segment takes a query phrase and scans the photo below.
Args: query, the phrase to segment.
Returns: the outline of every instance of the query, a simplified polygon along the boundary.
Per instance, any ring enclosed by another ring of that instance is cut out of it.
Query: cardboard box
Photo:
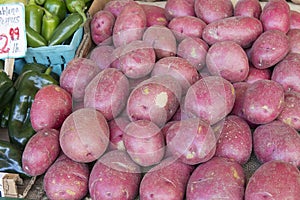
[[[18,174],[6,173],[4,173],[0,172],[0,197],[7,197],[16,198],[20,195],[18,193],[17,186],[18,184],[22,184],[23,182],[24,181],[20,178]]]

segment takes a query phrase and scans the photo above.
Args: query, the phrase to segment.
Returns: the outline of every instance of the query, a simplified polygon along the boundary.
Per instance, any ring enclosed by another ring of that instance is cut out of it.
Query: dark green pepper
[[[44,12],[43,8],[35,3],[35,0],[29,0],[28,4],[25,7],[25,24],[30,27],[38,33],[41,33],[42,19]]]
[[[54,15],[58,16],[61,22],[66,17],[67,13],[67,8],[64,0],[46,0],[43,7],[48,11]]]
[[[28,175],[23,171],[21,162],[22,160],[22,151],[16,146],[12,144],[8,141],[0,140],[0,172],[16,173],[20,174],[21,177],[29,177],[29,175]]]
[[[85,20],[86,22],[86,16],[85,12],[86,6],[85,0],[65,0],[67,8],[70,13],[76,13],[76,12],[80,14],[82,17],[84,22]]]
[[[60,20],[58,16],[52,14],[46,10],[45,9],[45,13],[42,20],[42,26],[41,35],[48,41],[49,41],[54,31],[60,23]]]
[[[45,73],[49,66],[44,65],[39,63],[27,63],[22,67],[21,74],[25,72],[26,71],[30,70],[37,71],[43,73]],[[57,81],[59,81],[59,75],[52,71],[51,71],[50,75]],[[20,80],[18,79],[17,79],[18,81],[15,81],[15,87],[17,88],[16,84],[17,85],[18,83],[17,82]]]
[[[0,70],[0,112],[4,109],[6,105],[10,102],[13,97],[15,93],[14,86],[13,88],[14,83],[13,82],[3,70]]]
[[[8,132],[10,140],[13,144],[15,144],[21,149],[23,149],[28,141],[32,136],[35,132],[31,125],[30,118],[30,110],[35,96],[39,89],[47,85],[54,84],[58,85],[58,82],[50,75],[51,69],[49,66],[45,73],[30,70],[25,72],[18,77],[19,81],[19,86],[14,97],[12,101],[8,125]]]
[[[8,124],[9,117],[10,111],[10,103],[6,105],[6,106],[2,111],[0,115],[0,127],[3,128],[7,128]]]
[[[72,13],[66,17],[58,26],[55,30],[48,44],[49,46],[58,45],[64,42],[65,41],[75,33],[80,27],[84,23],[83,19],[79,13]]]
[[[34,30],[30,27],[26,25],[26,32],[27,46],[30,47],[36,48],[37,47],[46,46],[47,44],[47,42],[45,38],[39,33]]]
[[[38,5],[43,6],[46,0],[35,0],[35,3]]]

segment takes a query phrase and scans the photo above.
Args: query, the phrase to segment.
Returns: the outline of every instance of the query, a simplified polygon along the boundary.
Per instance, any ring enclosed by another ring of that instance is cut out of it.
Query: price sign
[[[15,58],[24,57],[26,53],[27,47],[25,27],[25,11],[24,4],[20,3],[12,3],[10,4],[0,4],[0,58]]]

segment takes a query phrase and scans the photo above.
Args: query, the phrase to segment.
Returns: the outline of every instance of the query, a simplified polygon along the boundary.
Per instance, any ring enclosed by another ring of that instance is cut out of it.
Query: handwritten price
[[[9,33],[9,37],[5,34],[1,34],[0,37],[0,54],[3,53],[8,53],[10,50],[9,46],[8,48],[9,40],[9,39],[13,40],[11,41],[19,40],[20,35],[19,28],[17,27],[15,28],[10,28]]]

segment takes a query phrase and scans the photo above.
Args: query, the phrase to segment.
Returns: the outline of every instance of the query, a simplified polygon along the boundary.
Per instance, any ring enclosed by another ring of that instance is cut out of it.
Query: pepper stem
[[[74,8],[76,12],[77,12],[81,15],[83,19],[83,24],[86,20],[86,15],[84,11],[86,9],[81,9],[83,8],[79,5],[76,5]]]
[[[52,71],[52,67],[48,67],[45,72],[44,74],[49,75],[50,75],[50,74]]]

